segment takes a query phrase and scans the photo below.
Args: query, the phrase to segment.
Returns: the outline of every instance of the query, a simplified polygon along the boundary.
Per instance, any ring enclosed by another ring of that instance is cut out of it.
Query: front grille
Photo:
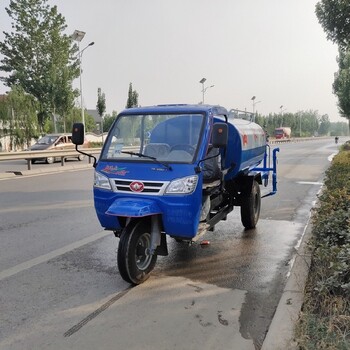
[[[113,181],[113,188],[114,192],[132,193],[139,194],[162,194],[168,182],[162,182],[156,181],[158,182],[146,181],[144,182],[140,180],[127,180],[116,179],[111,181]],[[135,181],[142,182],[144,186],[143,190],[139,192],[135,192],[131,190],[130,185],[130,184]]]

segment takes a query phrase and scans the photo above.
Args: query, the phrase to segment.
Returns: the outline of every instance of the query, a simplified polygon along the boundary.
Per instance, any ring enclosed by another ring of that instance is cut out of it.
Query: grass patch
[[[324,190],[319,198],[318,206],[314,210],[312,218],[313,230],[309,246],[312,252],[312,259],[309,276],[306,287],[304,303],[296,329],[296,340],[301,350],[337,349],[341,350],[350,349],[350,151],[345,147],[334,158],[330,167],[326,173]]]

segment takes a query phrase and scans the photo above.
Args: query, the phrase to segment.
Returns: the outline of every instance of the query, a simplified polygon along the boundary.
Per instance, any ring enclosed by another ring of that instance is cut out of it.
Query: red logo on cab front
[[[131,183],[129,187],[130,187],[130,189],[134,192],[142,192],[144,188],[144,184],[141,182],[135,181]]]

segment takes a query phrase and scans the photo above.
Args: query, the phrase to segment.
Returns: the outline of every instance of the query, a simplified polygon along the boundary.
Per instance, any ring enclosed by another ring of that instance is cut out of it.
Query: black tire
[[[249,195],[245,195],[242,199],[241,210],[241,221],[243,225],[246,229],[251,229],[255,228],[259,219],[261,203],[261,198],[260,187],[258,183],[254,180],[251,192]]]
[[[119,271],[123,279],[128,282],[136,285],[142,283],[149,278],[150,274],[156,263],[157,259],[157,255],[155,254],[151,256],[145,254],[145,249],[150,248],[151,240],[151,233],[150,235],[151,227],[150,220],[147,218],[139,220],[136,220],[128,224],[128,225],[122,232],[118,248],[118,256],[117,258]]]

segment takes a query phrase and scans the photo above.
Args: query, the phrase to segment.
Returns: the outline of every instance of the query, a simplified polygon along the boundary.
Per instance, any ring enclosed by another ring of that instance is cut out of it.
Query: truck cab
[[[128,109],[121,113],[110,130],[96,168],[94,190],[95,206],[99,220],[104,227],[114,230],[119,230],[124,228],[126,224],[126,217],[140,217],[153,213],[161,213],[162,227],[167,233],[174,237],[186,239],[192,239],[197,233],[200,216],[202,196],[203,174],[200,170],[198,162],[206,157],[210,143],[212,116],[205,112],[204,108],[184,106],[165,106],[156,108]]]

